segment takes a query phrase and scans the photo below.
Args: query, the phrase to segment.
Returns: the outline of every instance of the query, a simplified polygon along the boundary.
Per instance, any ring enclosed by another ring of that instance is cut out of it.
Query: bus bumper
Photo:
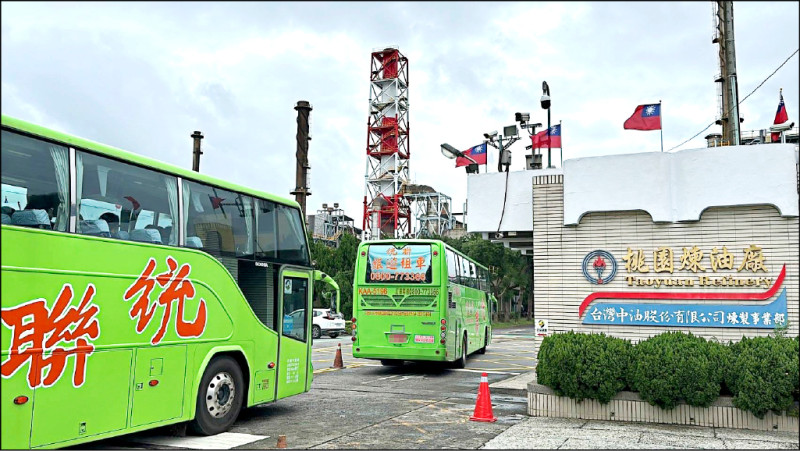
[[[446,352],[444,346],[432,348],[410,348],[398,346],[365,346],[353,345],[353,358],[397,360],[422,361],[447,361]]]

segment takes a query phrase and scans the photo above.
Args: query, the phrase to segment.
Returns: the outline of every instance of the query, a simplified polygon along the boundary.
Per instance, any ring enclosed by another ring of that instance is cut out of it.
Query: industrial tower
[[[366,152],[367,156],[362,239],[398,238],[411,235],[411,223],[410,200],[403,195],[404,186],[409,182],[409,161],[410,157],[408,103],[408,59],[401,54],[396,45],[371,52],[370,91],[367,142]]]

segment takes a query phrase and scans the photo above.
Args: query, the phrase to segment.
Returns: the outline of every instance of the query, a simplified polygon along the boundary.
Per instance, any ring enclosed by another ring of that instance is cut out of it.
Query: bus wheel
[[[222,356],[213,359],[204,372],[198,392],[195,418],[190,425],[192,430],[199,435],[214,435],[228,430],[238,416],[242,407],[245,390],[242,373],[238,364],[232,357]]]
[[[319,339],[321,336],[321,329],[319,326],[315,325],[313,325],[312,328],[312,338],[317,339]]]
[[[467,338],[465,333],[464,336],[462,343],[462,348],[461,357],[457,360],[455,362],[455,367],[458,368],[464,368],[466,367],[467,355]]]
[[[488,341],[488,329],[485,329],[485,331],[483,347],[481,347],[478,351],[478,353],[483,354],[485,354]]]

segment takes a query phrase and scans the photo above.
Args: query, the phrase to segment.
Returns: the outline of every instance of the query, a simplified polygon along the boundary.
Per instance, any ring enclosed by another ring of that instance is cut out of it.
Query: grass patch
[[[492,323],[492,329],[505,329],[517,327],[530,326],[534,326],[535,322],[533,319],[529,320],[525,318],[518,319],[513,319],[507,322],[500,322],[500,321]]]

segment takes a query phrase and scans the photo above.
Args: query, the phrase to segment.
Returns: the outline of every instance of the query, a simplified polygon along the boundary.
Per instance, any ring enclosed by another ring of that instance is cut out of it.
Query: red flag
[[[548,148],[548,140],[550,140],[550,148],[561,148],[561,125],[557,124],[552,126],[550,129],[542,131],[531,137],[532,141],[532,148]],[[549,130],[549,137],[548,135]]]
[[[660,104],[646,104],[637,106],[633,114],[624,123],[624,129],[643,130],[661,130]]]
[[[212,209],[217,209],[221,207],[222,203],[225,199],[224,198],[209,196],[212,204]]]
[[[773,125],[776,125],[784,123],[788,121],[788,114],[785,107],[784,101],[781,89],[779,103]],[[771,142],[780,142],[780,132],[773,132],[771,135]]]
[[[139,209],[140,207],[140,203],[131,196],[125,196],[124,198],[128,200],[132,203],[133,209],[134,211]]]
[[[473,147],[464,152],[463,153],[467,156],[471,157],[478,165],[483,164],[487,164],[487,145],[488,144],[484,143]],[[456,160],[456,167],[466,166],[474,163],[466,158],[458,157]]]

